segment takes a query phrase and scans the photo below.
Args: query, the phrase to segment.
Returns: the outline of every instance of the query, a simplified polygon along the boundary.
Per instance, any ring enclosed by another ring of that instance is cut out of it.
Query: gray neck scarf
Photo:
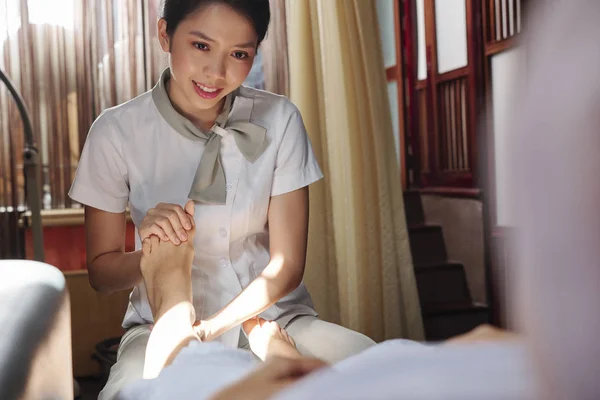
[[[152,91],[152,96],[155,104],[162,117],[169,123],[173,129],[185,137],[192,140],[201,140],[206,142],[205,149],[198,166],[192,186],[189,193],[189,198],[195,201],[210,204],[226,204],[226,188],[225,175],[220,157],[221,139],[228,134],[233,134],[238,148],[246,159],[250,162],[254,162],[264,151],[267,145],[265,128],[249,122],[250,112],[246,113],[245,120],[236,119],[230,122],[229,117],[235,101],[236,107],[240,102],[251,110],[253,100],[236,95],[237,90],[226,97],[223,109],[208,133],[203,132],[190,121],[175,110],[169,98],[167,90],[167,82],[170,78],[170,70],[166,69],[162,74],[157,84]]]

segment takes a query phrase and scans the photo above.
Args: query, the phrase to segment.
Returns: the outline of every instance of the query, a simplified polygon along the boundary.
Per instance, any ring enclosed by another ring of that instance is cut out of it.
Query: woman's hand
[[[142,242],[152,235],[157,235],[162,241],[170,241],[177,246],[182,242],[187,241],[188,237],[186,232],[192,229],[194,222],[194,202],[190,199],[185,205],[185,209],[176,204],[164,203],[159,203],[156,207],[149,209],[138,230],[140,238]]]
[[[193,327],[195,332],[200,340],[204,342],[211,341],[215,339],[223,333],[219,330],[211,320],[200,320],[195,323]]]

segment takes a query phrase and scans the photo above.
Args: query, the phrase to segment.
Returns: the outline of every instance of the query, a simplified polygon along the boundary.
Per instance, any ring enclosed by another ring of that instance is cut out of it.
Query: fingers
[[[182,240],[179,235],[177,231],[178,229],[180,233],[183,229],[179,224],[177,221],[173,227],[173,222],[168,216],[161,212],[161,215],[154,219],[154,225],[159,227],[173,244],[179,245]]]
[[[188,241],[188,236],[187,231],[192,230],[195,225],[193,217],[194,211],[194,202],[190,200],[185,205],[185,210],[177,204],[161,203],[148,211],[140,229],[140,237],[143,240],[152,235],[156,235],[165,241],[170,241],[174,244],[179,245],[183,241]]]
[[[168,236],[159,225],[152,225],[148,227],[142,227],[139,232],[141,240],[144,241],[148,239],[153,235],[158,236],[161,240],[165,241],[169,241],[170,240]]]
[[[195,212],[195,204],[193,200],[188,200],[185,205],[184,207],[185,211],[188,215],[193,217]]]
[[[174,219],[186,230],[190,230],[192,227],[188,213],[184,209],[178,205],[170,204],[164,206],[164,210],[171,211],[170,218]]]

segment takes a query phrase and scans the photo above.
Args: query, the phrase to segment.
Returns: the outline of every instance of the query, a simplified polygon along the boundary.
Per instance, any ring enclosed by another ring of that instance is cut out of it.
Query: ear
[[[162,50],[166,53],[170,52],[170,38],[167,32],[167,21],[161,18],[158,22],[157,27],[158,37]]]

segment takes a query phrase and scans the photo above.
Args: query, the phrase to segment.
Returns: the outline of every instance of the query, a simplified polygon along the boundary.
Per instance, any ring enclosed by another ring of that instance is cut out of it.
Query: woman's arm
[[[254,281],[226,306],[207,320],[201,322],[200,329],[205,339],[210,340],[264,311],[286,295],[298,287],[303,278],[306,256],[309,208],[308,186],[292,192],[271,198],[268,215],[271,260],[262,273]]]
[[[98,291],[111,293],[115,291],[131,289],[143,280],[140,269],[141,251],[125,253],[126,213],[112,213],[86,206],[85,214],[87,261],[91,286]],[[188,240],[186,232],[193,227],[194,202],[190,200],[185,204],[185,209],[176,204],[161,203],[149,210],[139,226],[138,233],[142,241],[152,235],[156,235],[165,241],[170,241],[176,245]]]
[[[142,281],[140,267],[141,251],[125,253],[126,218],[125,213],[112,213],[86,206],[85,211],[86,243],[87,263],[88,267],[90,284],[96,291],[111,293],[116,291],[130,289]]]

